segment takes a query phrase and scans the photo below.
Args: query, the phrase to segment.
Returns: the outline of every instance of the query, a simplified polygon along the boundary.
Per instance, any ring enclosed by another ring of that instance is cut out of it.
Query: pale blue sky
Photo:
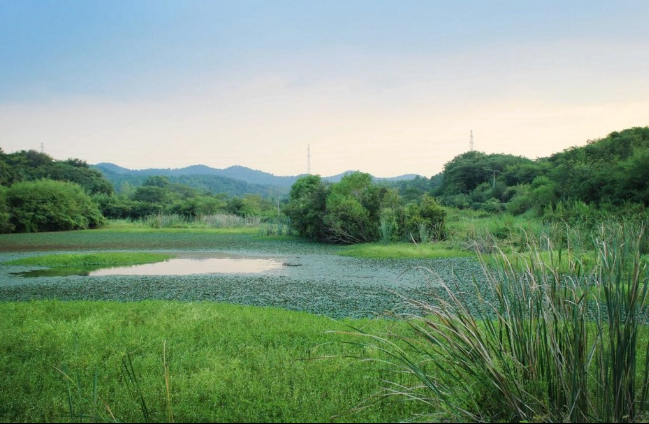
[[[241,1],[140,1],[0,0],[0,145],[6,152],[41,147],[56,158],[78,157],[92,163],[106,161],[133,168],[184,166],[197,163],[218,167],[240,164],[282,175],[303,173],[306,166],[306,146],[312,145],[312,171],[326,175],[357,168],[383,177],[412,172],[429,176],[440,171],[444,163],[468,148],[469,130],[474,131],[477,150],[539,157],[628,127],[649,125],[649,1],[445,1]]]

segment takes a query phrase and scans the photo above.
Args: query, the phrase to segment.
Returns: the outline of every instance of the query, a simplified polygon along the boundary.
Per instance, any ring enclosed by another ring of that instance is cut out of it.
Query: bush
[[[98,207],[79,185],[73,183],[48,180],[15,183],[7,192],[7,202],[12,212],[11,223],[18,232],[33,232],[84,229],[99,226],[105,221]]]
[[[359,172],[354,172],[343,177],[339,183],[333,185],[326,199],[326,214],[324,218],[324,223],[327,228],[327,237],[329,241],[337,243],[349,243],[370,242],[379,240],[379,229],[381,202],[388,190],[384,188],[380,188],[373,184],[371,175]]]
[[[290,192],[290,199],[284,209],[284,213],[289,217],[292,227],[296,230],[299,235],[321,241],[324,237],[324,224],[323,219],[325,211],[328,187],[322,180],[320,176],[314,175],[309,175],[298,179],[293,185]]]
[[[446,210],[438,204],[434,197],[428,195],[424,195],[419,203],[411,203],[407,205],[406,212],[407,216],[405,237],[409,240],[426,243],[429,239],[440,240],[444,239],[446,235],[445,223],[446,219]]]
[[[0,185],[0,233],[10,233],[14,228],[10,221],[10,213],[9,208],[7,203],[7,199],[6,188]]]

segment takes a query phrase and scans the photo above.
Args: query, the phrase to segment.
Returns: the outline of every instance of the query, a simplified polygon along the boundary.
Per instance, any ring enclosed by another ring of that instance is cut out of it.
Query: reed
[[[496,266],[483,266],[485,277],[473,282],[474,293],[460,292],[452,282],[440,282],[428,302],[410,301],[418,313],[396,317],[408,323],[409,331],[377,335],[358,331],[364,349],[371,347],[389,361],[396,371],[416,376],[417,384],[406,386],[397,383],[386,386],[384,396],[398,396],[427,403],[432,411],[429,419],[447,419],[456,420],[523,422],[635,422],[647,418],[649,346],[647,291],[649,276],[640,256],[643,228],[634,225],[608,224],[600,226],[591,236],[598,260],[585,262],[571,250],[554,249],[550,237],[528,238],[528,252],[520,258],[523,266],[513,266],[507,255],[500,253]]]

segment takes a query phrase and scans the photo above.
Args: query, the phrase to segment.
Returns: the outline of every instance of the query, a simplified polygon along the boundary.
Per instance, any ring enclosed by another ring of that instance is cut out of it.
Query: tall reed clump
[[[635,422],[647,419],[647,393],[649,378],[648,273],[640,258],[642,231],[639,227],[612,224],[601,226],[592,238],[598,253],[597,263],[586,269],[581,261],[569,251],[553,250],[549,238],[530,242],[524,270],[512,266],[504,254],[495,269],[484,267],[485,278],[476,279],[470,284],[440,282],[430,302],[412,301],[420,313],[399,317],[407,321],[408,335],[402,331],[380,336],[361,333],[372,347],[379,350],[398,371],[411,373],[418,382],[411,386],[393,384],[387,387],[385,396],[397,395],[431,404],[431,419],[517,422],[526,421],[553,422]]]
[[[195,217],[175,214],[156,214],[147,216],[141,220],[146,226],[157,229],[164,228],[252,228],[260,226],[261,222],[261,217],[253,216],[242,217],[237,215],[225,214],[199,215]]]

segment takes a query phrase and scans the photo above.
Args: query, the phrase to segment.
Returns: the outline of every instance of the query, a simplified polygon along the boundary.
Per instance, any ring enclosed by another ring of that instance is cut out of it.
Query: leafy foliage
[[[309,176],[298,179],[292,188],[289,201],[284,210],[298,234],[317,240],[345,244],[371,242],[381,240],[385,242],[404,240],[425,242],[444,237],[445,212],[432,196],[425,194],[419,199],[406,204],[395,189],[391,189],[382,184],[375,184],[369,174],[357,172],[345,175],[337,184],[325,185],[319,176]]]
[[[612,133],[604,139],[589,141],[586,146],[571,148],[548,157],[534,160],[509,155],[468,152],[458,156],[445,165],[441,178],[441,184],[430,190],[431,194],[438,195],[443,205],[464,208],[480,209],[491,212],[505,210],[514,214],[521,214],[530,211],[539,216],[551,211],[558,203],[579,201],[600,206],[605,204],[620,205],[630,202],[649,205],[649,127],[641,127]]]
[[[78,184],[49,180],[14,183],[7,191],[7,203],[11,211],[11,223],[18,232],[32,232],[83,229],[96,227],[103,223],[104,219],[97,206]]]
[[[22,151],[10,154],[4,154],[0,149],[0,184],[8,186],[14,183],[22,181],[29,181],[45,179],[78,183],[84,190],[90,194],[104,193],[110,195],[113,191],[113,185],[97,170],[92,168],[84,161],[77,159],[70,159],[63,161],[56,161],[46,154],[32,150],[28,151]]]
[[[0,186],[0,233],[7,233],[11,232],[14,228],[10,221],[11,217],[7,200],[7,190],[4,186]]]
[[[297,180],[293,185],[290,192],[290,199],[284,209],[284,213],[291,219],[291,224],[299,234],[315,240],[323,240],[325,237],[325,232],[324,215],[326,207],[326,200],[328,192],[330,186],[324,182],[319,175],[308,175]]]

